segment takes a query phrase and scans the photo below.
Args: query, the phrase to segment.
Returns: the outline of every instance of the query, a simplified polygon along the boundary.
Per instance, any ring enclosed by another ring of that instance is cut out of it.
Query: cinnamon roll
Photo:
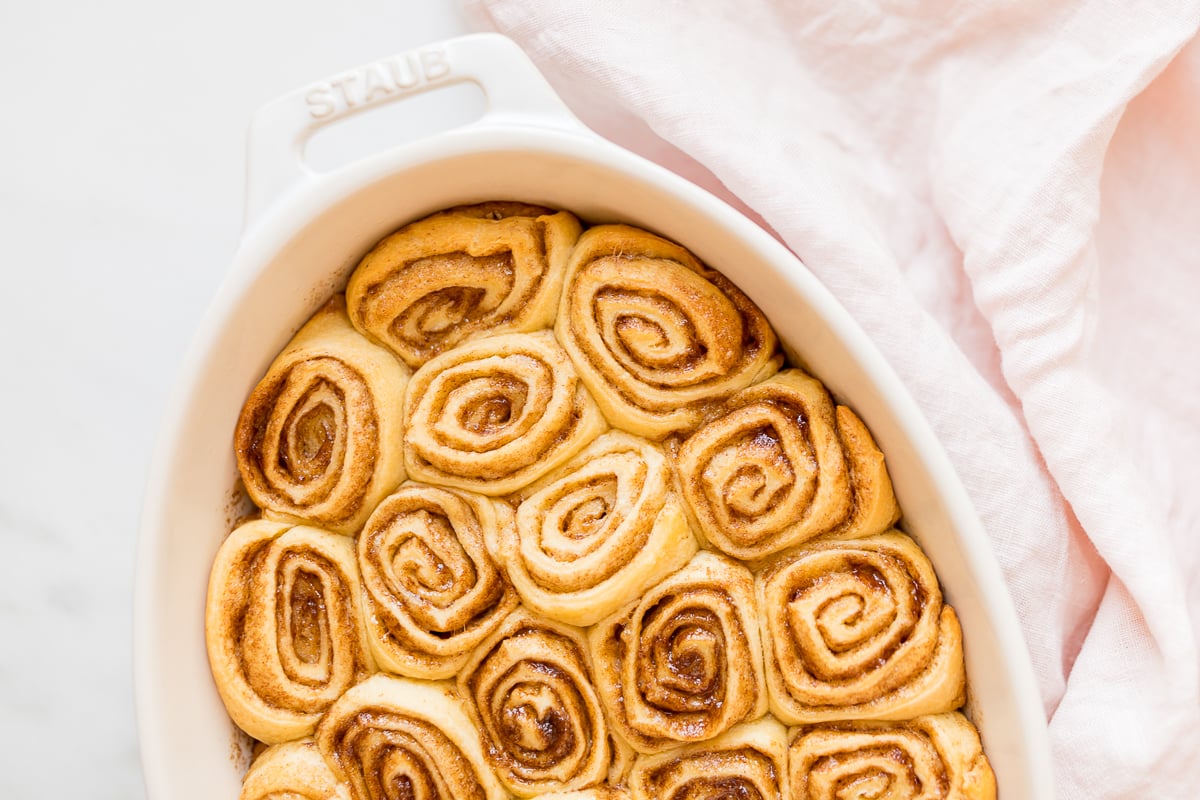
[[[248,399],[236,426],[235,447],[238,466],[248,494],[268,518],[314,524],[340,533],[353,534],[368,517],[376,503],[404,478],[402,447],[402,403],[409,370],[385,350],[364,339],[349,323],[341,296],[336,296],[307,322],[275,360]]]
[[[719,555],[702,550],[689,564],[645,593],[631,605],[602,621],[589,631],[589,642],[600,696],[615,730],[637,751],[648,754],[715,737],[741,721],[758,718],[767,712],[757,606],[754,598],[753,577],[747,568]]]
[[[631,796],[626,789],[609,786],[602,786],[583,790],[563,792],[554,792],[540,795],[541,800],[628,800]]]
[[[974,727],[959,713],[948,713],[898,722],[844,722],[800,728],[789,749],[790,779],[794,800],[872,800],[885,797],[905,800],[995,800],[997,783]]]
[[[727,413],[705,425],[683,443],[677,456],[682,490],[700,532],[717,548],[743,560],[760,560],[786,548],[820,536],[857,537],[886,531],[900,516],[883,457],[865,426],[849,408],[834,405],[822,383],[797,369],[788,369],[733,396]]]
[[[780,723],[768,716],[755,721],[738,725],[715,739],[658,754],[639,757],[630,776],[631,796],[636,800],[790,800],[787,790],[787,731]]]
[[[507,796],[484,761],[479,736],[449,684],[428,682],[378,674],[347,691],[327,712],[316,732],[317,745],[334,774],[349,786],[352,800],[410,800],[414,798],[439,798],[443,800],[507,800]]]
[[[470,652],[517,606],[519,597],[488,551],[486,541],[513,527],[513,512],[508,505],[480,495],[407,482],[380,504],[357,538],[357,553],[366,606],[369,641],[380,668],[416,678],[450,678],[466,660]]]
[[[572,365],[548,331],[529,334],[507,334],[471,341],[430,361],[415,373],[409,384],[405,404],[406,433],[405,456],[409,475],[417,480],[494,495],[510,494],[564,463],[607,427],[598,407],[577,376]]]
[[[582,234],[569,262],[555,332],[612,425],[658,441],[673,432],[691,430],[713,411],[714,406],[732,393],[776,371],[781,363],[775,334],[758,308],[729,279],[705,266],[683,247],[642,230],[622,225],[600,225]]]
[[[260,520],[240,526],[221,545],[211,571],[206,612],[206,641],[211,670],[224,705],[236,724],[256,739],[273,744],[310,735],[322,713],[345,691],[375,670],[364,632],[353,543],[349,538],[317,529]]]
[[[479,336],[512,331],[531,331],[552,326],[559,298],[566,259],[581,230],[578,220],[570,213],[514,202],[492,202],[449,209],[410,224],[381,241],[363,259],[351,277],[347,290],[349,313],[355,327],[369,338],[390,348],[414,369],[463,341]]]
[[[620,431],[603,434],[563,467],[523,491],[514,526],[506,529],[500,541],[501,556],[524,603],[534,610],[564,622],[585,626],[607,616],[662,578],[686,564],[697,548],[676,490],[670,463],[659,446]]]
[[[571,213],[503,200],[447,209],[402,227],[363,256],[346,287],[300,329],[249,396],[234,433],[238,469],[263,517],[231,533],[213,565],[206,611],[206,644],[218,690],[233,720],[265,747],[245,777],[241,800],[498,800],[513,797],[559,800],[932,800],[995,800],[995,780],[974,727],[955,710],[966,700],[962,631],[917,543],[892,528],[901,517],[884,456],[861,419],[835,401],[820,380],[784,363],[779,341],[761,311],[738,287],[677,243],[626,225],[598,225],[585,232]]]
[[[339,782],[327,765],[311,738],[270,746],[254,761],[244,778],[239,800],[345,800],[350,800],[347,787]]]
[[[546,792],[584,788],[604,782],[621,756],[614,747],[593,685],[583,630],[534,615],[522,608],[510,615],[496,632],[477,649],[458,676],[457,685],[482,733],[486,754],[501,781],[509,791],[525,798]]]
[[[815,542],[784,556],[759,574],[757,587],[766,652],[766,673],[773,714],[788,724],[854,719],[901,719],[953,710],[964,703],[965,677],[960,624],[952,608],[944,605],[933,567],[910,538],[895,532],[857,540]]]

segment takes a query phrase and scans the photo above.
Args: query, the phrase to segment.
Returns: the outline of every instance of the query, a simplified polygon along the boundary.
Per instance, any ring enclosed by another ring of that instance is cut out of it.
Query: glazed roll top
[[[753,577],[747,568],[716,554],[701,551],[686,566],[646,592],[638,601],[597,624],[588,634],[601,699],[617,733],[639,752],[651,753],[716,736],[741,721],[757,718],[767,711],[757,608],[753,592]]]
[[[306,522],[341,533],[354,534],[381,498],[404,479],[402,447],[402,404],[409,371],[387,351],[369,342],[354,330],[347,319],[342,298],[337,296],[315,314],[277,357],[249,397],[239,419],[235,436],[236,461],[248,494],[268,517],[289,521]]]
[[[916,718],[905,722],[847,722],[804,727],[796,733],[789,751],[790,782],[795,800],[945,800],[995,800],[997,784],[974,727],[959,713],[950,713]]]
[[[338,781],[319,752],[313,740],[303,739],[269,747],[254,761],[244,778],[239,800],[349,800],[348,788]]]
[[[683,493],[703,535],[715,546],[735,557],[758,561],[784,549],[822,535],[861,536],[884,532],[900,517],[883,457],[863,424],[847,407],[836,407],[820,382],[799,370],[789,369],[732,397],[727,413],[701,428],[681,445],[678,461]]]
[[[471,341],[430,361],[415,374],[409,384],[405,404],[406,430],[405,457],[410,477],[429,483],[477,491],[494,497],[517,491],[568,460],[608,426],[568,359],[548,331],[529,334],[507,334]]]
[[[357,553],[367,611],[367,626],[374,655],[381,668],[413,677],[450,678],[466,660],[469,652],[485,638],[519,602],[515,591],[488,551],[486,541],[513,527],[513,512],[508,505],[477,494],[407,482],[380,504],[357,539]]]
[[[514,526],[501,539],[501,556],[524,603],[538,612],[571,624],[589,625],[606,616],[668,574],[683,566],[698,549],[677,493],[669,459],[656,444],[617,431],[605,433],[564,466],[522,492]]]
[[[321,715],[340,695],[376,669],[364,634],[353,542],[346,537],[317,529],[259,520],[242,525],[223,542],[211,572],[206,613],[206,642],[212,674],[231,718],[250,735],[263,742],[279,743],[311,734]]]
[[[652,755],[638,757],[630,776],[631,795],[636,800],[790,800],[787,791],[787,730],[770,716],[756,721],[741,724],[712,740]]]
[[[777,338],[760,311],[739,289],[718,272],[709,269],[684,248],[645,231],[621,225],[601,225],[584,232],[570,258],[555,332],[613,426],[659,441],[672,432],[692,430],[723,398],[778,369]]]
[[[336,776],[349,785],[352,800],[425,800],[506,800],[507,796],[484,761],[479,736],[448,684],[426,682],[378,674],[345,693],[321,721],[316,737],[320,751]]]
[[[604,782],[620,756],[614,747],[593,683],[583,630],[518,609],[477,649],[459,675],[457,685],[483,735],[486,753],[501,781],[510,792],[525,797],[547,792],[580,789]]]
[[[896,532],[855,540],[813,542],[786,555],[760,573],[757,583],[766,648],[766,670],[772,713],[789,724],[846,719],[901,719],[953,710],[964,702],[965,676],[960,625],[952,608],[943,604],[936,577],[928,559],[911,539]]]
[[[535,330],[552,326],[559,298],[566,259],[580,232],[580,225],[572,214],[514,202],[494,202],[448,209],[411,224],[382,240],[362,261],[349,281],[347,300],[353,325],[370,338],[390,348],[414,369],[435,356],[470,338],[494,333]]]

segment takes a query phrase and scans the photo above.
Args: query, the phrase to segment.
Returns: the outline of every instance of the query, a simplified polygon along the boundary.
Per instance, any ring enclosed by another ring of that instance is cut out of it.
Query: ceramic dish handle
[[[360,66],[293,91],[262,107],[254,116],[249,133],[245,224],[249,225],[276,199],[315,174],[304,162],[303,146],[313,133],[327,125],[378,106],[466,82],[475,83],[482,91],[488,105],[479,123],[547,126],[579,131],[586,130],[570,112],[531,61],[515,43],[499,34],[483,33],[447,40]]]

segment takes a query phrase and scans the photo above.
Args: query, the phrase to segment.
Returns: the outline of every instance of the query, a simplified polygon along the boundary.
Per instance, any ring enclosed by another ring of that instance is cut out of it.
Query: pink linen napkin
[[[1050,722],[1058,795],[1063,799],[1200,797],[1200,231],[1200,2],[1000,0],[991,2],[756,0],[653,2],[642,0],[470,0],[477,21],[511,36],[527,50],[582,118],[599,132],[707,186],[773,230],[849,309],[908,385],[943,442],[982,516],[1016,602]]]

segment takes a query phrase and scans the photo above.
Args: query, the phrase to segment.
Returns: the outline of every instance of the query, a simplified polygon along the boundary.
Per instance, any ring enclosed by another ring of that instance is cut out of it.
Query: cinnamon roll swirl
[[[380,668],[419,678],[450,678],[465,661],[470,653],[518,605],[518,597],[487,549],[486,541],[513,527],[513,512],[508,505],[480,495],[407,482],[380,504],[357,538],[357,554],[366,605],[369,640]]]
[[[512,493],[564,463],[607,427],[598,407],[577,376],[572,365],[548,331],[529,334],[507,334],[471,341],[426,363],[409,382],[405,405],[406,432],[405,455],[409,476],[425,482],[471,490],[492,496]]]
[[[236,427],[235,446],[238,467],[249,496],[269,518],[314,524],[339,533],[353,534],[368,517],[376,503],[404,478],[402,447],[402,403],[409,370],[385,350],[366,340],[350,326],[341,296],[336,296],[307,322],[275,360],[248,398]]]
[[[534,615],[522,608],[512,613],[492,636],[477,649],[458,676],[457,686],[482,733],[486,754],[502,783],[511,792],[524,798],[546,792],[585,788],[603,782],[621,757],[614,746],[592,682],[583,630]]]
[[[600,696],[615,730],[639,753],[655,753],[686,743],[713,738],[741,721],[758,718],[767,712],[757,606],[754,598],[753,577],[747,568],[719,555],[702,550],[684,567],[645,593],[638,601],[595,625],[588,636]]]
[[[272,744],[311,735],[322,713],[345,691],[375,670],[364,632],[353,543],[349,538],[317,529],[260,520],[240,526],[221,545],[211,572],[206,611],[206,643],[212,673],[226,710],[237,725],[256,739]]]
[[[682,490],[699,529],[714,546],[740,559],[760,560],[786,548],[820,536],[858,537],[883,532],[900,517],[883,457],[865,426],[849,408],[834,405],[822,384],[798,369],[788,369],[733,396],[727,414],[706,424],[682,444],[678,458]]]
[[[623,432],[612,431],[601,436],[560,469],[523,491],[514,526],[505,529],[500,541],[501,556],[524,603],[536,611],[564,622],[585,626],[595,623],[686,563],[698,549],[685,516],[668,459],[659,447]]]
[[[684,248],[647,232],[623,225],[600,225],[582,234],[569,262],[555,328],[558,337],[611,423],[623,429],[658,441],[673,432],[691,430],[713,411],[713,406],[736,391],[776,371],[781,363],[775,334],[758,308],[729,279],[705,266]]]
[[[631,796],[636,800],[791,800],[787,790],[787,731],[780,723],[768,716],[755,721],[741,724],[712,740],[653,755],[639,757],[630,776]]]
[[[914,541],[897,532],[856,540],[814,542],[783,557],[759,574],[757,586],[766,650],[766,671],[772,713],[787,724],[853,719],[901,719],[953,710],[964,703],[965,675],[960,624],[952,608],[945,605],[932,566]]]
[[[339,782],[327,765],[311,738],[270,746],[254,761],[244,778],[239,800],[350,800],[347,787]]]
[[[570,213],[514,202],[492,202],[449,209],[410,224],[381,241],[362,261],[351,277],[347,290],[349,313],[355,327],[369,338],[390,348],[415,369],[433,357],[473,337],[511,331],[531,331],[552,326],[559,298],[566,259],[581,230],[578,220]]]
[[[897,800],[995,800],[996,781],[974,726],[959,713],[948,713],[899,722],[846,722],[800,728],[789,749],[790,779],[794,800],[872,800],[885,797]]]
[[[349,785],[352,800],[413,800],[417,798],[448,800],[507,800],[507,796],[484,761],[479,735],[448,683],[433,683],[379,674],[347,691],[329,710],[317,729],[316,738],[320,751],[336,776]]]

